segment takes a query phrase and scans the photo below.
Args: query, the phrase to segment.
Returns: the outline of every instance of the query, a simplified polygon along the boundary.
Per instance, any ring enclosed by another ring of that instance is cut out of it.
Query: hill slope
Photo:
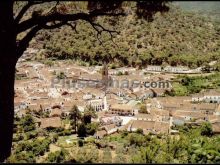
[[[191,13],[187,13],[172,6],[168,13],[163,14],[157,13],[154,17],[154,22],[148,22],[143,19],[137,19],[134,9],[129,6],[128,7],[132,12],[128,16],[121,18],[120,17],[116,23],[114,19],[107,20],[107,18],[98,18],[97,21],[106,27],[120,31],[120,35],[114,36],[114,43],[110,40],[110,36],[105,32],[100,39],[104,42],[101,46],[96,37],[96,33],[92,27],[87,23],[81,21],[77,22],[77,26],[78,34],[69,27],[47,31],[41,31],[32,43],[32,47],[44,48],[47,50],[45,54],[41,55],[39,54],[37,58],[52,57],[59,59],[63,59],[70,58],[90,62],[90,64],[101,64],[103,60],[108,60],[108,61],[118,65],[124,65],[143,66],[149,64],[156,64],[158,65],[167,63],[173,65],[186,65],[190,67],[196,67],[207,62],[220,59],[220,27],[218,24],[198,15]]]
[[[196,12],[197,12],[204,15],[204,16],[208,16],[214,20],[220,22],[220,2],[218,1],[186,1],[174,1],[173,4],[178,6],[185,11]]]

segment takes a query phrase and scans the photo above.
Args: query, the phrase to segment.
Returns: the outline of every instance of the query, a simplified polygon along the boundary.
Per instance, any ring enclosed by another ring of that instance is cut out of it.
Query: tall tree
[[[91,119],[94,118],[98,117],[97,116],[97,115],[94,108],[91,106],[87,106],[85,109],[83,117],[83,123],[84,121],[85,125],[91,123]]]
[[[88,12],[83,12],[77,9],[77,5],[74,13],[68,13],[65,5],[60,5],[60,3],[56,3],[56,4],[49,12],[42,14],[42,12],[35,11],[32,13],[32,17],[25,20],[22,19],[29,9],[33,6],[39,4],[50,2],[49,0],[41,1],[35,1],[33,0],[28,2],[23,6],[19,12],[15,14],[13,10],[14,0],[0,0],[0,52],[1,56],[0,65],[0,162],[2,162],[10,155],[11,151],[13,130],[14,108],[14,91],[15,71],[15,67],[18,60],[29,45],[29,43],[32,39],[40,30],[45,29],[52,29],[59,28],[65,25],[72,27],[72,29],[76,29],[76,24],[78,20],[83,20],[87,22],[96,30],[98,39],[104,30],[112,36],[115,32],[114,30],[110,30],[95,22],[95,18],[99,16],[118,16],[125,15],[121,9],[121,5],[123,1],[114,1],[108,2],[100,1],[88,2]],[[17,36],[23,32],[27,32],[25,36],[20,40],[16,41]]]
[[[76,133],[77,132],[78,122],[79,119],[81,119],[81,114],[77,106],[75,105],[74,105],[71,110],[70,115],[70,119],[74,121],[70,121],[74,123],[73,125],[75,129]]]

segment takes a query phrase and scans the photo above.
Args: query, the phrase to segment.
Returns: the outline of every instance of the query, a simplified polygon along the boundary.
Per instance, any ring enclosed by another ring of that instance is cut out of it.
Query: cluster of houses
[[[77,106],[79,110],[83,113],[87,106],[93,107],[99,116],[93,122],[100,122],[101,126],[95,135],[98,139],[120,130],[134,131],[141,128],[145,134],[151,133],[155,134],[164,133],[176,133],[176,131],[171,129],[173,125],[182,125],[186,123],[200,123],[208,120],[212,123],[215,133],[220,133],[220,127],[218,127],[220,120],[220,92],[215,91],[211,91],[190,97],[163,97],[166,91],[172,88],[161,88],[157,87],[153,88],[146,88],[142,85],[147,81],[169,81],[174,77],[167,75],[145,75],[139,70],[128,68],[122,68],[122,73],[127,72],[127,74],[118,76],[113,70],[108,71],[106,66],[98,68],[96,67],[92,68],[60,62],[54,66],[48,66],[35,62],[23,62],[17,67],[18,73],[23,78],[16,80],[15,91],[15,112],[20,117],[26,114],[27,110],[39,113],[46,113],[45,117],[36,119],[39,127],[43,129],[49,127],[65,127],[61,120],[71,113],[73,105]],[[137,86],[129,86],[123,88],[119,86],[107,86],[110,80],[121,83],[124,79],[130,82],[134,80],[141,83]],[[62,72],[69,78],[68,81],[63,80],[55,81],[56,75]],[[74,83],[78,84],[83,82],[87,84],[83,86],[69,86],[69,80],[74,80]],[[147,113],[140,113],[140,105],[144,105],[147,109]],[[160,67],[151,68],[149,66],[148,70],[160,71]],[[88,86],[88,82],[96,84],[95,86]],[[176,72],[182,72],[176,68]]]
[[[197,73],[201,73],[201,67],[195,69],[191,69],[187,67],[183,66],[168,66],[162,67],[164,66],[149,65],[145,70],[149,72],[159,72],[172,73],[185,74],[183,73],[188,74]]]
[[[220,134],[220,105],[217,103],[208,103],[204,102],[196,103],[192,102],[192,97],[162,97],[155,99],[150,99],[146,104],[147,111],[148,113],[146,114],[138,112],[139,110],[134,108],[129,110],[129,108],[120,108],[125,105],[120,106],[116,105],[116,109],[114,106],[114,109],[109,111],[101,118],[104,129],[99,130],[96,134],[96,138],[101,138],[108,134],[108,132],[116,132],[119,130],[135,131],[138,129],[142,129],[144,134],[149,134],[147,133],[155,134],[166,133],[175,134],[179,132],[172,128],[176,126],[180,126],[185,124],[198,125],[208,121],[212,124],[214,134]],[[116,124],[119,120],[112,120],[118,116],[119,119],[122,119],[122,122],[120,126]],[[106,127],[107,124],[111,125],[111,127]],[[111,122],[108,121],[112,118]]]
[[[192,97],[192,101],[195,102],[200,102],[215,103],[220,103],[220,92],[219,92],[215,90],[211,90],[209,91],[204,92],[197,94],[193,95]]]

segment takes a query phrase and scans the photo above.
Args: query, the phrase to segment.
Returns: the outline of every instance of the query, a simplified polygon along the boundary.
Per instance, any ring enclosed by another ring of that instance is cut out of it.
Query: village
[[[220,36],[219,3],[215,2],[148,1],[114,1],[110,3],[99,1],[25,1],[19,2],[11,0],[0,4],[2,25],[0,32],[2,40],[1,45],[2,57],[0,71],[1,88],[0,103],[2,112],[0,116],[0,163],[84,163],[149,164],[197,164],[220,163]]]
[[[150,66],[145,69],[139,70],[127,67],[114,69],[109,69],[106,63],[101,66],[89,67],[66,63],[62,61],[57,62],[58,65],[50,66],[37,62],[23,59],[18,63],[17,70],[17,77],[15,88],[15,112],[18,117],[23,117],[28,111],[43,112],[48,114],[43,118],[37,118],[39,129],[44,129],[48,127],[52,127],[57,128],[66,126],[62,124],[62,120],[63,116],[67,116],[71,113],[71,109],[74,105],[78,107],[79,111],[83,113],[86,107],[90,106],[97,112],[97,118],[93,118],[91,121],[99,123],[99,128],[93,136],[98,139],[121,130],[134,131],[142,129],[144,134],[159,134],[163,133],[168,134],[178,134],[178,130],[173,129],[175,126],[187,124],[198,125],[206,121],[210,122],[213,128],[213,132],[217,134],[220,133],[220,92],[212,90],[190,96],[174,97],[168,96],[164,97],[167,91],[171,90],[172,86],[172,81],[175,76],[174,74],[149,73],[149,71],[161,71],[161,68],[157,66]],[[186,71],[186,68],[174,68],[173,72],[178,72]],[[122,85],[109,85],[108,82],[120,82]],[[123,85],[123,82],[133,82],[133,85]],[[70,87],[69,79],[76,84]],[[134,85],[136,81],[140,82]],[[148,81],[148,86],[145,85]]]

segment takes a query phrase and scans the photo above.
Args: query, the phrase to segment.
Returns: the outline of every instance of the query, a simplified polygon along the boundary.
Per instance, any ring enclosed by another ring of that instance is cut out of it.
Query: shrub
[[[50,153],[49,154],[46,160],[47,162],[54,163],[64,163],[67,159],[68,155],[69,157],[69,152],[67,150],[63,149],[60,150],[62,151],[58,151]]]
[[[201,135],[206,136],[212,136],[213,134],[211,123],[208,123],[206,122],[202,124],[201,129]]]
[[[78,146],[81,147],[84,145],[84,141],[81,139],[79,139],[78,142]]]
[[[143,134],[143,129],[138,128],[136,131],[136,133],[141,134]]]

